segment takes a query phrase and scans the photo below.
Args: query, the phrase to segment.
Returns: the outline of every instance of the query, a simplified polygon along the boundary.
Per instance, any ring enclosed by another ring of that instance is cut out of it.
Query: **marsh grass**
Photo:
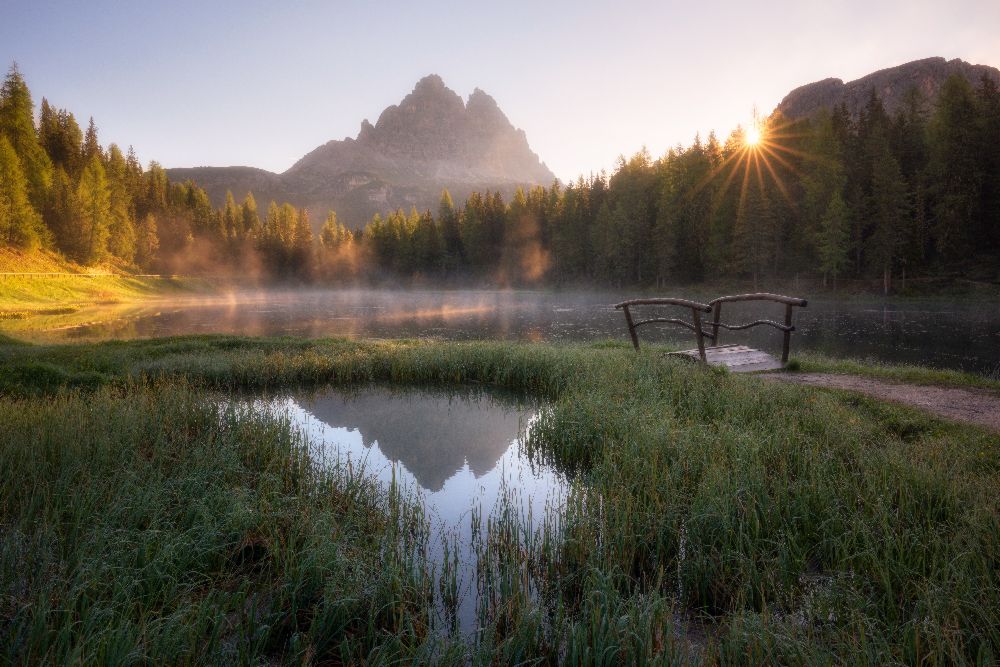
[[[612,664],[993,664],[1000,642],[1000,437],[842,391],[834,393],[709,370],[658,353],[600,346],[188,337],[83,346],[0,345],[0,421],[2,564],[0,627],[7,659],[122,663],[206,661]],[[219,390],[369,383],[421,386],[489,386],[530,393],[547,401],[525,444],[532,456],[564,470],[574,482],[563,508],[532,530],[510,504],[497,508],[477,541],[480,632],[471,640],[433,631],[432,598],[449,596],[449,572],[430,574],[419,541],[425,537],[419,507],[358,477],[315,469],[293,429],[273,415],[215,407]]]

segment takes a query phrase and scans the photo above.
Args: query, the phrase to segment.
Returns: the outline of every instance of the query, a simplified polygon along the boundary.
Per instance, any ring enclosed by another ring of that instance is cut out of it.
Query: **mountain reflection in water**
[[[457,397],[431,393],[391,393],[387,391],[368,391],[354,395],[330,392],[296,397],[296,402],[313,417],[329,426],[357,432],[365,449],[374,447],[391,462],[402,464],[423,490],[440,492],[446,481],[458,473],[467,465],[471,473],[478,478],[494,469],[504,453],[517,442],[520,431],[532,413],[526,409],[502,404],[486,397]]]
[[[449,560],[455,564],[459,598],[456,619],[462,632],[474,632],[477,621],[476,550],[473,542],[474,522],[477,535],[486,534],[488,522],[495,512],[513,510],[532,531],[561,507],[569,489],[566,478],[551,468],[530,462],[522,443],[540,407],[511,397],[468,392],[408,391],[371,387],[353,391],[331,389],[287,395],[271,401],[271,407],[286,415],[308,437],[314,458],[327,465],[350,463],[388,486],[393,482],[414,493],[425,506],[432,533],[427,556],[440,573],[448,544]]]

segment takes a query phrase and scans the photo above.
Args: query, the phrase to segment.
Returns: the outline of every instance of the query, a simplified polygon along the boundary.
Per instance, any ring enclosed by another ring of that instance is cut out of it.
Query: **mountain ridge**
[[[846,103],[850,115],[856,117],[868,101],[873,90],[879,97],[888,113],[893,114],[906,103],[907,96],[916,88],[932,105],[945,80],[954,74],[959,74],[976,86],[983,75],[1000,84],[1000,70],[992,66],[971,63],[958,59],[947,60],[942,57],[929,57],[882,69],[845,83],[842,79],[831,77],[800,86],[789,92],[776,107],[776,111],[791,119],[807,117],[824,108],[829,109]]]
[[[205,188],[214,204],[220,205],[228,189],[238,198],[251,190],[259,202],[287,201],[310,209],[316,225],[327,209],[336,210],[340,219],[351,227],[362,226],[374,213],[415,206],[419,209],[436,207],[442,189],[448,188],[459,202],[474,191],[492,189],[511,195],[516,188],[550,184],[556,177],[529,147],[525,131],[515,128],[493,98],[477,87],[466,101],[446,86],[440,76],[433,74],[421,78],[400,103],[384,108],[375,124],[364,118],[356,137],[327,141],[306,154],[284,172],[277,173],[246,166],[177,168],[166,170],[171,179],[192,180]]]

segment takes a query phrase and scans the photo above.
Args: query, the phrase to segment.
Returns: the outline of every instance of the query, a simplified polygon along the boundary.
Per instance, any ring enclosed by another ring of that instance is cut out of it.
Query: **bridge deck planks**
[[[783,368],[782,363],[775,357],[765,352],[742,345],[719,345],[721,346],[705,347],[706,361],[711,366],[724,366],[733,372],[751,372],[775,370]],[[699,349],[693,349],[675,352],[671,354],[689,357],[696,361],[700,361]]]

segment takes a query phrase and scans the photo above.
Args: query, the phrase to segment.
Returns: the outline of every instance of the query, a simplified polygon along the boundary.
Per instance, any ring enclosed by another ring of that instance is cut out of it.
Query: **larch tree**
[[[46,234],[41,218],[32,206],[28,196],[29,183],[21,169],[20,163],[12,145],[5,136],[0,136],[0,240],[7,245],[20,248],[31,249],[41,244]]]
[[[77,190],[77,197],[79,205],[83,246],[77,259],[86,264],[94,264],[104,259],[108,252],[109,229],[112,221],[111,202],[111,195],[106,174],[99,158],[95,155],[84,168]]]
[[[159,244],[159,240],[156,219],[153,213],[147,213],[139,222],[136,228],[136,247],[135,262],[142,267],[150,267],[155,260]]]
[[[115,257],[131,263],[136,255],[136,231],[133,217],[132,200],[130,196],[128,166],[125,158],[118,146],[112,143],[109,147],[106,172],[110,198],[110,220],[108,230],[108,251]]]
[[[22,173],[27,183],[29,199],[36,210],[41,208],[44,204],[52,177],[52,164],[40,142],[34,123],[34,111],[30,92],[15,63],[10,69],[0,89],[0,135],[5,136],[18,159]]]

